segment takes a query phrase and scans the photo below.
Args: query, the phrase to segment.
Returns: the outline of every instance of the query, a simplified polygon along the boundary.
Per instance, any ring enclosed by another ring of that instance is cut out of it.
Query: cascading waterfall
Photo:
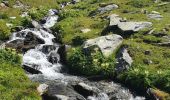
[[[65,84],[69,84],[70,81],[77,81],[75,80],[83,81],[84,78],[83,78],[76,76],[72,76],[65,73],[61,73],[61,72],[63,65],[59,63],[60,61],[60,57],[58,53],[58,47],[59,49],[60,45],[52,41],[55,38],[53,34],[47,31],[48,30],[57,23],[58,17],[58,11],[53,9],[50,9],[47,17],[43,18],[47,21],[45,23],[41,24],[38,25],[42,27],[40,29],[34,28],[30,28],[24,29],[18,32],[14,32],[11,38],[8,42],[9,43],[15,40],[20,40],[24,41],[28,34],[31,33],[36,37],[44,41],[44,44],[38,44],[33,48],[29,49],[28,51],[24,52],[23,57],[23,65],[27,66],[36,70],[40,71],[41,73],[40,75],[49,80],[60,80],[64,81]],[[98,94],[93,96],[89,96],[88,99],[89,100],[109,100],[109,97],[104,91],[100,90],[102,91]],[[125,88],[121,88],[117,89],[120,90],[117,92],[125,95],[127,94],[129,95],[130,93],[130,98],[127,100],[144,100],[144,98],[142,97],[134,97],[132,94],[131,95],[129,90]],[[31,78],[36,77],[40,74],[29,74],[27,75]],[[118,86],[114,84],[110,86],[113,87],[117,88]],[[96,83],[92,82],[92,83],[97,84],[99,83]]]

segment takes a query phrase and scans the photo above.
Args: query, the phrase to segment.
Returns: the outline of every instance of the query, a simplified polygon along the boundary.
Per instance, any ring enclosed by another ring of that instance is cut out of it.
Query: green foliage
[[[72,40],[73,45],[78,46],[78,45],[82,45],[86,39],[83,37],[79,36],[75,36]]]
[[[41,6],[38,8],[34,8],[34,7],[29,10],[29,15],[30,15],[32,19],[39,21],[40,20],[47,14],[48,10],[47,8]]]
[[[0,20],[0,40],[4,40],[8,38],[10,35],[10,29],[6,26],[6,22],[4,20]]]
[[[153,2],[152,0],[131,0],[130,3],[132,6],[139,8],[146,7],[146,6],[150,6]]]
[[[83,49],[77,48],[73,48],[73,49],[70,53],[69,51],[68,58],[68,63],[73,72],[75,72],[79,74],[88,75],[98,75],[113,76],[114,74],[114,68],[115,60],[112,58],[111,57],[107,58],[103,57],[102,53],[100,52],[98,48],[94,48],[94,52],[92,52],[89,54],[84,53],[82,50]]]
[[[21,67],[21,58],[17,53],[16,55],[16,51],[11,49],[7,49],[5,50],[0,50],[0,64],[1,62],[0,69],[0,100],[40,100],[40,96],[39,98],[37,91],[36,93],[36,88],[37,84],[30,82],[30,81],[25,74],[22,68]]]
[[[127,83],[134,87],[134,88],[140,90],[138,89],[145,91],[149,88],[151,87],[154,88],[156,87],[165,91],[170,92],[170,72],[167,70],[159,70],[155,71],[147,69],[147,66],[146,66],[140,65],[142,66],[139,66],[132,68],[128,71],[119,75],[118,78],[119,79],[125,82],[126,83]]]

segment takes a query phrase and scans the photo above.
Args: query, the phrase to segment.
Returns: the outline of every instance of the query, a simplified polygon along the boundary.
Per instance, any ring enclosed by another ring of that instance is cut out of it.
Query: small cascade
[[[60,44],[57,43],[53,41],[55,38],[50,29],[52,27],[57,23],[59,11],[54,9],[50,9],[48,14],[47,15],[43,20],[45,20],[43,24],[38,24],[40,23],[36,22],[40,27],[36,28],[27,28],[22,30],[18,32],[13,32],[11,39],[6,43],[16,45],[16,43],[20,43],[20,45],[15,47],[24,49],[26,48],[27,49],[23,51],[23,65],[32,70],[34,70],[39,73],[37,74],[29,72],[27,74],[31,80],[40,82],[41,83],[47,83],[53,88],[49,89],[52,91],[51,94],[56,95],[60,93],[56,91],[59,91],[63,89],[62,93],[65,93],[66,95],[78,97],[83,99],[70,99],[73,100],[86,100],[81,96],[84,95],[69,87],[73,87],[80,82],[83,82],[88,84],[93,87],[98,88],[96,89],[100,91],[95,93],[94,95],[88,95],[87,100],[110,100],[111,97],[114,96],[114,100],[144,100],[144,98],[142,97],[135,97],[129,90],[125,88],[120,85],[117,85],[118,84],[113,82],[111,83],[107,82],[99,83],[101,82],[90,81],[87,79],[83,77],[70,75],[64,71],[65,72],[62,71],[64,67],[60,62],[60,55],[57,53],[59,48],[60,48]],[[89,86],[84,85],[86,86],[80,91],[88,91],[92,92],[92,90],[87,90],[92,88],[85,88]],[[116,85],[112,85],[112,83],[117,84]],[[53,86],[56,85],[56,87]]]

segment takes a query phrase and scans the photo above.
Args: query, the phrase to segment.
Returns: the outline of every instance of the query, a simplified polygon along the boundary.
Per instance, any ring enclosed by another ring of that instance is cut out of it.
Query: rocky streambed
[[[40,22],[32,21],[33,28],[24,28],[17,31],[13,33],[10,40],[6,44],[7,47],[11,47],[15,48],[23,53],[23,67],[26,71],[27,74],[32,81],[41,83],[37,89],[44,100],[145,100],[145,98],[137,95],[129,89],[120,84],[108,79],[103,79],[99,77],[90,78],[79,76],[72,75],[68,73],[67,66],[61,63],[62,53],[66,50],[62,49],[64,44],[57,43],[56,37],[52,34],[53,32],[49,29],[56,24],[59,17],[58,15],[59,11],[54,9],[50,9],[49,12],[45,18],[43,18],[43,22],[38,23]],[[122,38],[117,35],[112,37],[113,36],[104,37],[106,40],[103,41],[110,41],[108,45],[101,46],[101,49],[106,49],[105,46],[109,46],[113,43],[115,44],[114,47],[110,47],[110,49],[103,50],[105,54],[105,52],[109,52],[114,50],[116,46],[117,46],[122,42],[121,40]],[[129,30],[133,29],[136,31],[142,27],[145,27],[145,23],[129,23],[136,25],[135,29],[132,27],[124,30]],[[92,42],[97,40],[97,45],[100,44],[101,37],[96,39],[87,41],[87,45],[84,47],[88,48],[89,45],[93,45]],[[130,58],[127,53],[125,49],[121,51],[124,52],[122,56],[128,58]],[[127,66],[125,64],[125,68],[121,69],[118,65],[117,70],[124,70]],[[121,29],[121,24],[116,24],[112,22],[111,25],[118,25]],[[70,3],[62,4],[62,8],[63,7]],[[130,65],[132,61],[128,61],[124,60],[124,62],[129,62]],[[119,42],[114,43],[116,38]],[[115,17],[116,22],[120,22]],[[143,24],[140,28],[138,24]],[[123,60],[119,58],[120,62]],[[119,63],[119,65],[124,63]],[[122,24],[125,25],[127,24]]]

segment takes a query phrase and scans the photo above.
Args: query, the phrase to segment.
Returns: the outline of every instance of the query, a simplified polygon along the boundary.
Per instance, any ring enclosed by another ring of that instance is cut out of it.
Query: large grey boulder
[[[118,25],[118,26],[121,30],[125,32],[126,31],[131,31],[136,32],[143,29],[148,28],[152,26],[152,23],[150,22],[120,22]]]
[[[120,15],[113,14],[109,16],[110,20],[110,25],[108,26],[116,26],[124,32],[129,31],[137,32],[138,31],[143,29],[148,28],[152,26],[152,23],[150,22],[137,22],[129,21],[129,22],[124,20],[120,17],[118,16]]]
[[[120,35],[112,34],[113,35],[102,36],[94,39],[90,39],[84,42],[84,49],[87,50],[89,50],[87,49],[93,46],[95,46],[99,47],[99,48],[104,56],[106,57],[110,56],[117,47],[120,46],[123,40],[123,39]]]
[[[129,69],[133,62],[133,61],[129,54],[127,49],[124,47],[122,48],[121,48],[116,58],[117,60],[117,64],[115,69],[117,73],[121,72],[125,70]]]
[[[91,86],[88,85],[82,82],[78,83],[78,84],[74,86],[74,88],[77,92],[85,97],[91,96],[96,94],[99,93],[99,89],[95,87]]]
[[[118,7],[118,5],[114,4],[110,4],[112,5],[108,5],[104,7],[100,7],[98,10],[99,13],[102,14],[106,12],[110,11],[114,9],[117,9]]]

